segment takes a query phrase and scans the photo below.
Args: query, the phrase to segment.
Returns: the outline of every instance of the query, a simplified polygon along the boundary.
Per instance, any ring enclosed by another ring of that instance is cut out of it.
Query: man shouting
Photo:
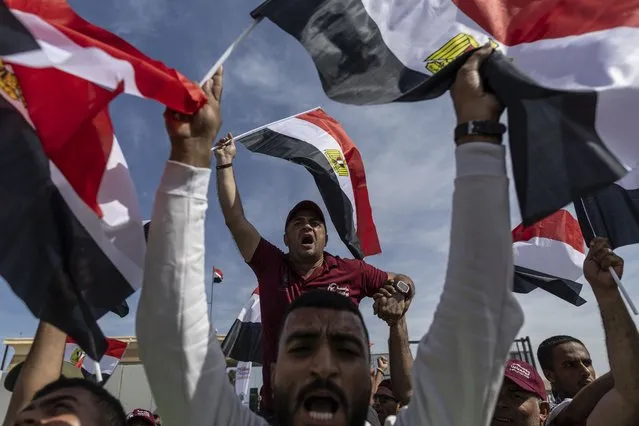
[[[372,297],[385,285],[391,287],[392,297],[376,297],[374,309],[381,319],[399,319],[406,311],[414,294],[413,281],[405,275],[385,272],[359,260],[336,257],[324,251],[328,240],[327,229],[324,215],[320,207],[312,201],[302,201],[293,207],[284,221],[283,243],[289,249],[287,254],[262,237],[245,216],[233,172],[233,161],[237,152],[232,136],[228,135],[215,146],[218,198],[227,225],[244,259],[253,270],[259,283],[262,320],[263,368],[264,393],[262,415],[269,420],[273,417],[273,401],[271,387],[271,364],[276,361],[277,345],[277,332],[288,306],[303,293],[316,289],[324,289],[338,293],[350,298],[357,306],[364,297]]]

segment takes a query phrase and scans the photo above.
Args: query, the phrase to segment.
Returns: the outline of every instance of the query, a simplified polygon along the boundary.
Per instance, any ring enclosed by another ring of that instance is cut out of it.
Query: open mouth
[[[309,417],[314,420],[320,422],[327,422],[332,421],[340,406],[340,405],[337,399],[331,395],[326,393],[310,395],[304,400],[303,406]]]
[[[308,246],[313,244],[314,240],[313,236],[309,234],[302,236],[301,243],[304,246]]]

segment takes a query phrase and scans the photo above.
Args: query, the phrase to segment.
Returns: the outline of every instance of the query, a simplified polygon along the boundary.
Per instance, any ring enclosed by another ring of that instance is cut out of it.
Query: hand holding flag
[[[592,287],[594,292],[610,290],[616,290],[617,284],[608,268],[612,267],[620,279],[622,275],[624,263],[622,258],[616,255],[610,248],[608,241],[603,238],[594,238],[590,244],[590,249],[584,263],[583,269],[585,277]]]
[[[475,120],[481,120],[498,121],[505,107],[499,101],[494,94],[487,91],[480,76],[479,69],[485,60],[492,54],[494,50],[490,45],[486,45],[474,53],[459,70],[455,81],[450,90],[454,106],[458,124],[464,123]]]
[[[217,165],[220,166],[231,164],[236,155],[236,148],[234,140],[232,135],[233,134],[229,133],[217,143],[214,148],[214,153],[217,161]]]
[[[212,143],[221,127],[221,110],[220,106],[222,93],[223,77],[223,71],[221,67],[211,79],[204,84],[203,88],[208,101],[192,116],[186,116],[177,112],[167,109],[165,113],[165,124],[172,144],[171,160],[199,167],[210,167]]]

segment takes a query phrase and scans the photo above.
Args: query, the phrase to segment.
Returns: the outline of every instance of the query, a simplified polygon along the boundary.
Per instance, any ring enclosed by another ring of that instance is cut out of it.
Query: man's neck
[[[300,259],[290,255],[291,264],[296,273],[305,279],[312,274],[315,269],[323,264],[324,258],[322,253],[318,259]]]

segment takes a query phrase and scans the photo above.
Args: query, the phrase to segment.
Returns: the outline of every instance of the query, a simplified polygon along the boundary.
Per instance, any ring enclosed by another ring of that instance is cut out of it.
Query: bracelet
[[[378,367],[376,370],[382,374],[383,377],[385,375],[385,371]]]
[[[216,166],[216,170],[219,170],[227,168],[232,167],[232,163],[228,163],[223,165],[218,165]]]

